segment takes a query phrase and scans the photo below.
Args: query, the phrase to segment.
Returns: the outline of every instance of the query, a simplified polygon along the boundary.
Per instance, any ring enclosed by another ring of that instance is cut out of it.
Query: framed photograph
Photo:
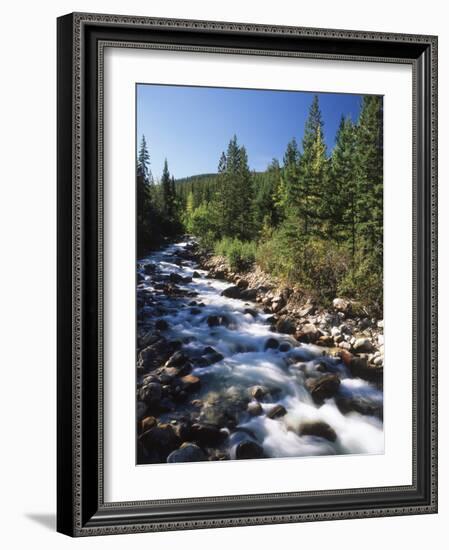
[[[437,167],[437,37],[426,36],[78,13],[58,18],[58,532],[78,536],[428,513],[437,512]]]

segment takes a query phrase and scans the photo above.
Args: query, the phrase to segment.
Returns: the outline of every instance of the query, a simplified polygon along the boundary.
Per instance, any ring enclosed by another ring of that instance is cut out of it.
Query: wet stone
[[[265,341],[264,349],[275,349],[279,348],[279,342],[277,339],[273,338],[268,338],[266,342]]]
[[[275,419],[280,418],[286,415],[288,413],[283,405],[277,404],[267,413],[267,416],[272,419]]]
[[[240,460],[241,459],[258,459],[264,457],[264,452],[262,447],[257,443],[250,440],[246,440],[239,443],[236,448],[236,459]]]
[[[201,448],[196,445],[192,443],[183,443],[180,448],[174,451],[168,455],[167,460],[168,463],[191,462],[198,462],[207,460],[207,456]]]
[[[334,429],[325,422],[323,421],[316,421],[314,422],[307,422],[302,424],[299,429],[299,435],[304,436],[310,436],[321,437],[335,443],[337,435]]]
[[[340,380],[338,376],[333,374],[329,374],[322,377],[317,380],[310,380],[310,386],[311,394],[314,401],[318,404],[322,404],[325,399],[329,399],[335,396],[339,389],[340,385]]]

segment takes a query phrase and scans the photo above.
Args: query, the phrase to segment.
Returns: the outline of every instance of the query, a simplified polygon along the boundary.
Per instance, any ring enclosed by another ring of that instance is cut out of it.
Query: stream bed
[[[381,388],[370,382],[352,376],[340,358],[334,357],[318,346],[299,343],[294,337],[273,331],[270,314],[264,313],[255,302],[223,296],[222,292],[230,286],[229,282],[209,277],[207,272],[199,268],[192,253],[193,241],[186,240],[165,247],[140,260],[137,265],[137,458],[138,464],[163,462],[292,457],[349,454],[376,454],[384,451],[383,414],[383,393]]]

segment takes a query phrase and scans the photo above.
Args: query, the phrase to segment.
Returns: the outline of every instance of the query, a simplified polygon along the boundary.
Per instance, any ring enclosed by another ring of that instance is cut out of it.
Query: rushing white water
[[[334,399],[328,399],[320,406],[314,402],[305,384],[307,378],[318,378],[323,375],[316,367],[325,362],[328,372],[337,373],[341,380],[338,396],[349,399],[355,399],[375,408],[382,404],[383,393],[372,384],[351,376],[339,359],[323,355],[322,348],[298,343],[293,337],[272,332],[267,320],[270,315],[263,313],[255,304],[219,295],[230,283],[210,278],[191,261],[184,259],[179,263],[179,255],[189,242],[179,242],[154,253],[138,262],[139,279],[138,288],[155,296],[157,305],[142,307],[140,311],[139,324],[150,326],[156,318],[166,320],[170,329],[165,333],[171,340],[183,340],[183,352],[193,357],[209,345],[225,357],[211,366],[194,368],[192,373],[201,379],[201,389],[191,397],[203,401],[202,415],[207,419],[216,414],[217,408],[223,413],[247,396],[249,388],[258,384],[271,391],[261,401],[263,413],[254,417],[246,411],[246,405],[238,410],[236,426],[224,428],[230,433],[225,446],[231,458],[235,457],[236,446],[244,439],[258,441],[267,457],[310,456],[336,454],[382,453],[384,449],[383,422],[378,417],[351,411],[342,414]],[[191,278],[195,270],[200,275],[191,281],[178,284],[179,288],[197,293],[194,298],[166,296],[157,286],[158,278],[174,273]],[[337,434],[335,441],[314,435],[298,435],[303,424],[318,421],[326,422]],[[226,326],[209,327],[207,320],[210,315],[225,315],[229,322]],[[280,342],[288,343],[290,348],[286,351],[264,348],[267,340],[274,337]],[[267,414],[277,404],[284,406],[287,412],[283,417],[271,419]],[[191,300],[203,304],[199,313],[192,314]],[[145,264],[156,265],[156,274],[146,275]]]

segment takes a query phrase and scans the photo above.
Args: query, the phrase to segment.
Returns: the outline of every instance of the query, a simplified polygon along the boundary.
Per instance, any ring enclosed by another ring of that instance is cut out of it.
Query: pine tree
[[[299,214],[303,221],[304,235],[320,234],[322,230],[322,220],[326,218],[328,205],[326,200],[328,181],[328,164],[326,147],[323,132],[323,122],[317,94],[315,95],[306,121],[302,145],[303,149],[299,164],[300,195],[299,200]]]
[[[150,169],[150,157],[147,146],[145,135],[142,135],[142,137],[137,159],[137,175],[141,177],[145,183],[149,184],[153,183],[152,176]]]
[[[383,136],[382,121],[383,115],[382,98],[378,96],[364,96],[358,124],[356,130],[356,170],[355,174],[357,187],[357,196],[356,205],[358,213],[358,228],[359,234],[364,243],[365,250],[375,255],[378,264],[381,264],[383,255]]]
[[[153,180],[150,168],[150,158],[144,134],[143,134],[137,158],[136,181],[137,221],[137,246],[138,254],[141,255],[150,248],[154,242],[156,235],[154,231],[156,214],[153,202]]]
[[[296,140],[294,137],[288,144],[283,161],[283,183],[289,204],[293,207],[299,203],[301,195],[301,191],[299,185],[299,169],[300,155]]]
[[[331,184],[329,201],[330,211],[330,236],[340,242],[348,242],[351,252],[351,258],[354,259],[356,248],[356,238],[357,212],[356,208],[357,190],[355,179],[356,163],[356,139],[355,129],[351,119],[342,117],[340,123],[336,138],[336,142],[331,157],[330,180]]]
[[[161,180],[162,195],[164,212],[167,218],[167,222],[171,222],[173,217],[173,204],[172,183],[172,179],[170,173],[168,169],[168,163],[166,158],[164,162],[162,177]]]
[[[242,239],[246,239],[251,235],[252,227],[250,216],[252,204],[252,191],[251,176],[248,164],[246,149],[243,147],[239,147],[235,134],[228,145],[226,154],[222,153],[219,163],[219,178],[218,201],[220,216],[220,221],[219,225],[223,236],[236,237]]]
[[[252,178],[248,163],[248,158],[245,146],[240,146],[238,154],[238,169],[235,180],[235,193],[234,198],[236,210],[236,214],[234,222],[236,235],[242,240],[249,240],[253,235],[254,230],[252,213],[253,209],[253,199]]]

